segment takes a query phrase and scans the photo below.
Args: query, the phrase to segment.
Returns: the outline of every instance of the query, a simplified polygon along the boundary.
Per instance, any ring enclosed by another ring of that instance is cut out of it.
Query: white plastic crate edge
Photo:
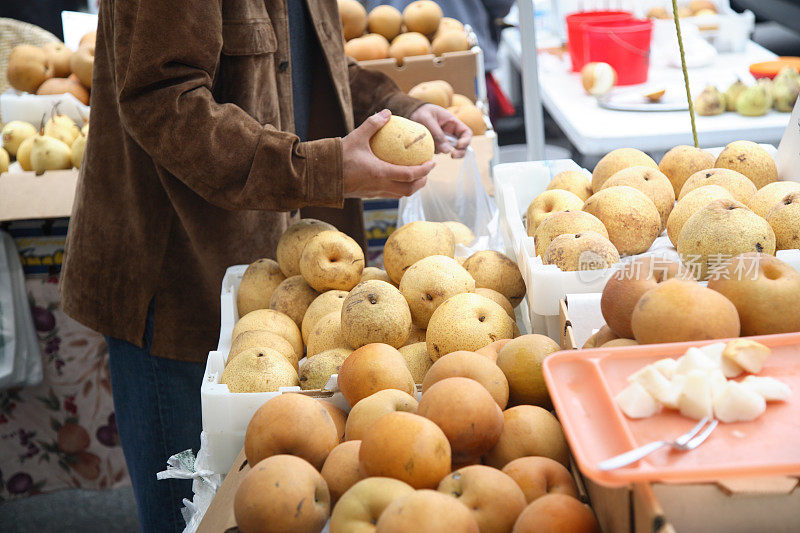
[[[248,265],[236,265],[228,268],[223,278],[222,283],[220,299],[221,308],[220,327],[220,335],[218,343],[217,351],[225,353],[229,351],[231,340],[231,335],[235,324],[239,317],[236,302],[236,294],[243,275]]]
[[[581,300],[581,304],[585,305],[588,301],[597,307],[592,314],[592,320],[586,320],[576,319],[574,315],[570,314],[570,319],[573,329],[574,338],[578,346],[582,346],[591,334],[595,333],[605,322],[600,309],[600,301],[602,294],[602,287],[600,291],[589,293],[566,293],[565,298],[569,309],[571,300],[573,302],[577,299]],[[787,264],[800,274],[800,249],[793,249],[791,250],[781,250],[776,253],[776,257]],[[700,284],[704,286],[708,284],[706,281],[701,281]]]
[[[228,268],[223,279],[220,298],[221,304],[221,319],[220,336],[217,350],[209,352],[201,389],[201,402],[203,429],[208,438],[208,446],[211,468],[215,473],[226,474],[243,446],[246,427],[256,410],[268,400],[286,392],[298,392],[302,390],[298,386],[281,388],[278,392],[250,393],[231,393],[225,384],[220,383],[230,345],[232,330],[239,317],[236,305],[236,293],[247,265],[237,265]],[[329,400],[340,408],[348,408],[341,395],[337,393]],[[330,386],[336,383],[335,376],[331,376]]]
[[[203,430],[206,434],[211,468],[215,473],[226,474],[243,446],[246,427],[255,411],[269,399],[286,392],[300,392],[300,387],[281,388],[279,392],[253,393],[231,393],[226,385],[220,383],[230,345],[233,326],[239,318],[236,303],[236,293],[247,265],[236,265],[228,268],[223,278],[220,297],[221,311],[220,335],[217,350],[209,352],[201,390],[201,401]],[[533,332],[526,301],[522,302],[516,311],[517,319],[523,333]],[[332,398],[325,398],[348,412],[349,407],[340,393],[336,392]],[[333,375],[326,386],[326,390],[337,391],[336,382],[337,375]]]
[[[581,169],[573,160],[553,160],[499,164],[494,167],[495,188],[501,217],[500,227],[508,253],[516,259],[526,285],[530,324],[534,333],[543,333],[555,339],[559,339],[560,331],[558,302],[568,293],[584,293],[601,292],[607,280],[616,268],[593,271],[591,276],[578,272],[563,272],[553,265],[543,265],[535,255],[533,238],[528,236],[520,215],[526,211],[529,201],[538,194],[544,191],[553,175],[564,170],[582,170],[588,177],[591,173],[585,169]],[[783,252],[778,257],[793,265],[800,264],[800,252]],[[773,145],[759,144],[774,158],[778,151]],[[715,157],[719,155],[724,147],[705,148]],[[525,191],[530,198],[521,198],[517,191]]]
[[[536,195],[545,190],[553,175],[565,170],[580,170],[589,175],[589,171],[580,168],[573,160],[546,161],[502,164],[494,168],[502,219],[501,226],[508,250],[513,252],[525,280],[531,323],[537,332],[535,315],[558,316],[558,301],[566,292],[566,287],[581,283],[587,292],[595,292],[595,287],[601,287],[613,269],[595,276],[590,281],[585,274],[561,272],[555,265],[542,265],[535,255],[533,238],[528,236],[520,214],[526,210],[528,201],[520,198],[516,191],[525,189],[528,195]]]

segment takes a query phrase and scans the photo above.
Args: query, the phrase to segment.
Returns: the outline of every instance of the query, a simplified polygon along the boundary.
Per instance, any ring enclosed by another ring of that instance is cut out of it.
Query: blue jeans
[[[157,480],[156,473],[166,469],[166,461],[171,455],[190,448],[198,452],[202,427],[200,393],[205,364],[167,359],[154,356],[149,353],[153,332],[152,304],[148,314],[142,348],[123,340],[107,337],[110,355],[110,374],[118,431],[136,498],[141,530],[145,532],[178,532],[184,529],[185,523],[180,512],[183,498],[192,498],[191,480]]]

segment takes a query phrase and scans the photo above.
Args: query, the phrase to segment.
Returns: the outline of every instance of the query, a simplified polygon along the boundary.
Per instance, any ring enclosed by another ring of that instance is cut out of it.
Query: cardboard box
[[[760,531],[781,532],[800,531],[800,479],[791,477],[774,477],[719,480],[714,483],[689,484],[644,483],[622,488],[607,488],[582,475],[584,486],[602,529],[607,532],[654,533],[668,533],[676,531],[707,532],[749,532]],[[579,349],[576,344],[567,302],[563,299],[559,302],[562,350]]]
[[[7,172],[0,175],[0,222],[16,220],[42,219],[70,217],[75,195],[78,178],[78,169],[49,171],[37,177],[34,172],[14,171]]]
[[[244,449],[242,449],[224,479],[201,521],[196,533],[225,533],[238,531],[233,509],[234,498],[240,484],[251,468],[246,459]],[[587,491],[580,474],[573,464],[570,469],[579,491],[579,496],[582,501],[588,502],[589,498]],[[664,530],[653,530],[653,533],[662,533]],[[604,529],[610,533],[618,530]],[[328,530],[327,525],[323,532]]]
[[[477,80],[481,53],[479,49],[475,48],[468,51],[446,53],[439,57],[432,55],[405,57],[403,65],[398,65],[394,59],[385,59],[359,62],[359,66],[366,69],[379,71],[390,77],[404,92],[408,92],[411,88],[420,83],[435,80],[445,80],[453,86],[455,93],[469,97],[474,103],[477,99]]]
[[[223,533],[235,527],[234,531],[238,531],[233,510],[233,503],[236,491],[242,480],[250,470],[243,447],[214,497],[197,529],[197,533]]]

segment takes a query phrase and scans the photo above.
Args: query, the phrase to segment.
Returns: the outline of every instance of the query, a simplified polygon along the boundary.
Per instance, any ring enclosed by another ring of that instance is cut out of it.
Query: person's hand
[[[343,161],[343,192],[345,198],[368,198],[372,197],[395,198],[411,195],[425,185],[427,176],[434,166],[432,161],[416,166],[403,166],[387,163],[374,155],[369,144],[371,137],[391,118],[391,113],[386,109],[369,117],[365,122],[342,139]]]
[[[410,119],[426,126],[432,134],[437,152],[442,153],[450,153],[452,158],[460,158],[464,156],[472,137],[470,128],[449,111],[437,105],[429,104],[424,104],[411,114]],[[446,138],[446,134],[455,137],[457,141],[454,147]]]

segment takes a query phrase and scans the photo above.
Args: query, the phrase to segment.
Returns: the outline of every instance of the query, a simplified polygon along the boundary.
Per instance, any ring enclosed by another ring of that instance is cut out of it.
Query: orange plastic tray
[[[580,470],[597,483],[608,486],[622,486],[634,482],[707,482],[729,477],[780,475],[800,475],[800,333],[755,337],[758,341],[771,347],[773,352],[759,375],[777,378],[792,387],[792,396],[787,402],[769,402],[765,413],[752,422],[720,423],[708,439],[694,451],[682,452],[663,447],[637,463],[612,471],[600,471],[597,467],[599,462],[655,440],[671,440],[692,428],[697,421],[681,416],[678,412],[665,409],[650,418],[634,420],[626,417],[617,406],[613,397],[628,385],[627,377],[644,366],[665,357],[680,357],[688,348],[721,341],[705,341],[602,349],[563,351],[547,357],[544,362],[544,374],[550,395]]]
[[[780,57],[775,60],[751,64],[749,68],[751,74],[756,78],[773,78],[786,66],[792,67],[799,71],[800,71],[800,57],[784,56],[785,57]]]

